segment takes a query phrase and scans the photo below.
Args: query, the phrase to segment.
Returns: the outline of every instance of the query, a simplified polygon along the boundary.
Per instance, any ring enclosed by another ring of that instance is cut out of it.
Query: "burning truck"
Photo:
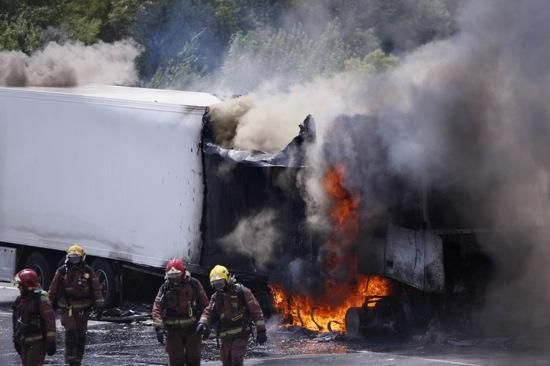
[[[311,170],[307,165],[307,149],[316,139],[315,122],[309,115],[300,126],[300,134],[281,151],[270,153],[238,150],[230,144],[237,122],[229,123],[230,129],[217,130],[216,121],[208,112],[204,119],[203,144],[208,202],[205,219],[207,242],[224,242],[235,249],[230,254],[226,251],[209,252],[205,257],[214,262],[222,260],[237,269],[251,261],[253,266],[269,273],[274,309],[281,317],[284,325],[300,327],[319,332],[345,332],[355,335],[367,331],[387,331],[398,332],[427,324],[431,318],[433,297],[445,292],[446,279],[442,232],[437,232],[426,224],[426,189],[418,191],[397,177],[384,176],[383,191],[372,193],[380,197],[392,197],[391,202],[384,202],[369,218],[361,217],[366,200],[364,191],[351,191],[346,185],[347,167],[344,161],[333,161],[323,168],[320,184],[328,202],[324,210],[327,230],[318,230],[308,222],[308,195],[304,187]],[[341,125],[352,134],[355,121],[347,120]]]
[[[265,232],[265,225],[276,226],[276,233],[282,233],[270,246],[260,246],[260,252],[269,249],[270,259],[264,267],[269,269],[274,306],[286,326],[305,328],[317,332],[345,332],[351,335],[382,332],[405,333],[415,330],[425,330],[430,323],[449,321],[465,329],[471,325],[472,314],[482,306],[484,293],[493,273],[492,257],[484,250],[483,242],[497,240],[507,233],[504,228],[493,228],[486,202],[497,198],[494,186],[483,184],[473,171],[467,185],[448,178],[447,183],[415,179],[389,168],[387,150],[377,132],[378,126],[376,119],[366,116],[339,117],[333,124],[338,133],[328,135],[321,150],[325,161],[318,182],[326,198],[325,207],[314,207],[315,212],[321,211],[327,220],[320,231],[307,220],[311,207],[305,182],[314,168],[307,165],[307,144],[315,144],[314,120],[309,116],[300,127],[300,134],[283,150],[274,154],[241,152],[215,145],[217,164],[225,165],[229,159],[234,170],[222,178],[224,195],[237,195],[235,203],[226,202],[229,211],[242,210],[233,216],[236,220],[220,230],[217,237],[227,240],[244,217],[249,223],[262,209],[277,210],[276,218],[264,223],[264,227],[250,228],[245,233],[260,232],[250,244],[238,247],[241,255],[256,253],[248,258],[254,260],[261,256],[253,247]],[[349,171],[355,167],[341,155],[342,140],[347,143],[352,151],[361,151],[358,145],[367,146],[368,162],[367,173],[358,176]],[[516,225],[531,226],[538,223],[524,218],[517,207],[507,207],[503,202],[500,208],[514,218]],[[523,189],[527,192],[537,187],[524,184]],[[205,140],[217,140],[212,132]],[[242,256],[233,264],[245,263]],[[242,186],[247,187],[245,193],[238,190]],[[221,177],[211,176],[210,183]],[[212,123],[206,118],[205,125]]]
[[[0,235],[3,279],[10,279],[17,267],[36,267],[46,288],[68,245],[76,241],[85,245],[91,263],[102,281],[104,295],[110,305],[116,304],[132,286],[150,275],[160,276],[162,266],[172,256],[184,257],[194,275],[204,275],[215,264],[224,263],[255,291],[267,313],[278,312],[284,324],[324,332],[400,331],[427,324],[438,309],[453,311],[446,299],[469,298],[482,291],[491,262],[478,245],[480,226],[457,219],[456,213],[475,209],[476,197],[485,192],[453,191],[453,187],[436,187],[383,171],[385,152],[375,134],[358,134],[354,126],[377,123],[365,117],[343,117],[335,122],[353,144],[368,145],[376,174],[356,182],[350,180],[349,164],[330,149],[340,142],[325,140],[325,162],[318,181],[326,199],[325,207],[313,207],[326,217],[322,231],[309,222],[312,209],[304,182],[311,176],[307,158],[308,148],[317,142],[313,117],[307,117],[299,127],[299,133],[281,151],[269,152],[240,149],[230,144],[237,125],[221,129],[208,107],[221,101],[209,94],[135,88],[91,86],[75,88],[0,88]]]

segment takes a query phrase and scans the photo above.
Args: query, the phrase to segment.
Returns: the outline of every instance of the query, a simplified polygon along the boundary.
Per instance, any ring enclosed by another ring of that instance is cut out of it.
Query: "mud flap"
[[[16,267],[16,249],[8,247],[0,247],[0,281],[12,281],[15,273]]]
[[[387,231],[387,236],[385,252],[384,275],[391,278],[407,284],[426,292],[440,292],[444,290],[445,282],[442,242],[441,238],[428,230],[424,230],[416,231],[390,224]]]
[[[434,293],[443,292],[445,285],[445,280],[442,241],[439,236],[428,230],[412,230],[389,223],[386,228],[377,233],[374,238],[363,245],[359,246],[358,255],[358,269],[361,274],[380,274],[428,293]]]

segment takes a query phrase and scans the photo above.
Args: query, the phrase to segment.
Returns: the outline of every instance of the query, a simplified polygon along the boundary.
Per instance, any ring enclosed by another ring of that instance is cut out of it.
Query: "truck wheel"
[[[57,264],[56,270],[60,268],[65,265],[66,257],[64,254],[58,261]]]
[[[361,331],[360,333],[362,319],[363,315],[363,309],[359,307],[352,307],[347,310],[345,317],[346,335],[353,337],[357,337],[361,336]]]
[[[34,269],[37,273],[39,277],[41,285],[44,290],[48,289],[52,279],[53,273],[52,266],[49,261],[42,253],[38,252],[31,252],[31,253],[26,260],[24,267]]]
[[[105,307],[113,307],[118,304],[119,296],[119,283],[117,274],[114,269],[112,264],[105,260],[99,259],[93,260],[92,266],[97,276],[102,288],[102,292],[104,300]]]

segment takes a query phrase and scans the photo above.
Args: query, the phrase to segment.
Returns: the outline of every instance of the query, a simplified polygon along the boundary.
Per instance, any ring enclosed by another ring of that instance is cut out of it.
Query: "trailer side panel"
[[[82,243],[90,255],[158,267],[162,266],[169,257],[182,256],[192,263],[198,263],[200,256],[200,225],[203,189],[202,171],[199,147],[202,111],[175,105],[155,106],[147,103],[110,100],[86,96],[28,92],[17,90],[2,89],[0,95],[0,241],[62,250],[74,242]]]

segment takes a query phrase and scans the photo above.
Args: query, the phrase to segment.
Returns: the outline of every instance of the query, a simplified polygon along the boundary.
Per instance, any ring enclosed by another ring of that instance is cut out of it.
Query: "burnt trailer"
[[[309,115],[299,127],[301,132],[283,149],[275,153],[241,150],[224,147],[216,143],[207,111],[203,119],[202,142],[202,155],[204,170],[205,199],[202,224],[203,242],[202,262],[207,266],[222,262],[238,271],[243,271],[252,269],[254,273],[266,273],[272,263],[259,263],[257,243],[244,241],[239,248],[219,250],[220,242],[224,242],[239,226],[270,210],[274,210],[278,213],[262,224],[271,226],[277,234],[270,246],[276,249],[269,259],[285,256],[292,258],[301,256],[311,252],[311,237],[306,228],[306,205],[302,193],[298,190],[300,173],[305,167],[305,149],[307,144],[315,140],[314,120]],[[247,226],[247,233],[253,236],[256,228]]]

